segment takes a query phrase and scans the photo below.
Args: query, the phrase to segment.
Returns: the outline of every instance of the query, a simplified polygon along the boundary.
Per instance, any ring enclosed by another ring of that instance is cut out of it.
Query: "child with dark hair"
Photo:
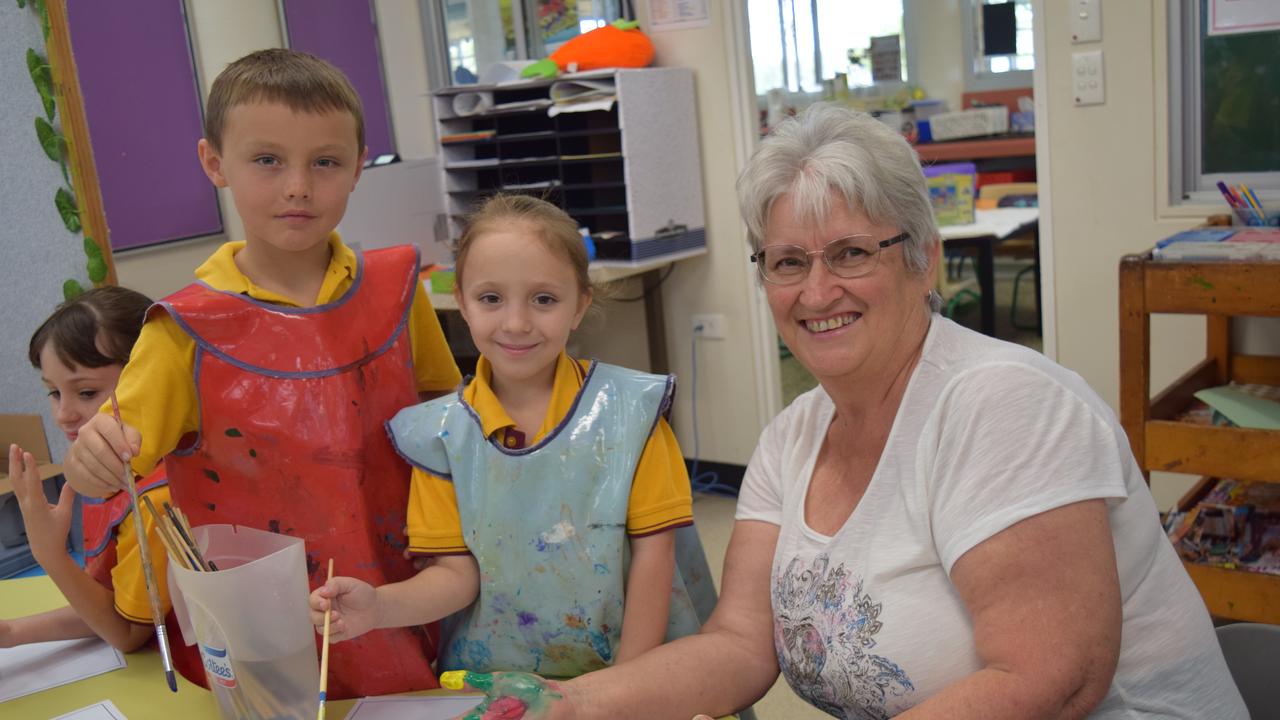
[[[15,445],[9,447],[9,470],[33,555],[67,599],[70,605],[36,615],[0,621],[0,647],[97,635],[117,648],[128,652],[146,643],[154,630],[128,493],[123,490],[103,499],[86,499],[83,509],[86,567],[83,571],[67,551],[67,537],[72,516],[74,491],[66,484],[56,505],[47,502],[33,456]],[[72,440],[113,391],[141,329],[151,299],[139,293],[117,286],[92,289],[58,307],[31,337],[28,356],[47,387],[54,422]],[[163,464],[136,485],[157,505],[170,500]],[[151,517],[143,517],[157,577],[164,577],[166,558]],[[168,608],[167,586],[159,587],[162,603]]]

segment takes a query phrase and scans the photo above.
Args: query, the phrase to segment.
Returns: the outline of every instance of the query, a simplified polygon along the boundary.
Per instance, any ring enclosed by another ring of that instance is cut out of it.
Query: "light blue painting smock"
[[[478,414],[457,394],[402,410],[388,423],[394,445],[410,463],[453,483],[465,542],[480,567],[480,591],[475,603],[443,621],[438,670],[527,671],[553,677],[573,677],[612,664],[620,641],[629,557],[626,516],[632,480],[644,448],[660,416],[670,407],[674,379],[593,362],[569,414],[537,444],[521,449],[507,449],[485,435]],[[673,577],[667,639],[695,633],[714,605],[714,590],[694,528],[677,529],[677,570]]]

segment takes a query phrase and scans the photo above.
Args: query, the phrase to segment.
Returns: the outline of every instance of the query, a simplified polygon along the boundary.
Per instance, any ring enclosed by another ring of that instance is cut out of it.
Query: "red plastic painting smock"
[[[151,312],[167,311],[195,341],[195,381],[200,404],[199,436],[167,457],[172,497],[194,524],[230,523],[304,538],[310,584],[313,589],[325,583],[325,564],[332,557],[338,572],[380,586],[414,575],[412,564],[402,556],[410,470],[392,448],[382,424],[402,408],[417,403],[407,322],[419,271],[416,249],[405,246],[364,253],[349,291],[332,303],[306,308],[276,305],[194,283],[158,304]],[[331,648],[328,696],[334,700],[437,687],[430,665],[435,653],[435,626],[374,631]],[[199,659],[177,663],[182,668],[200,668]],[[182,646],[178,652],[197,655],[195,646]]]

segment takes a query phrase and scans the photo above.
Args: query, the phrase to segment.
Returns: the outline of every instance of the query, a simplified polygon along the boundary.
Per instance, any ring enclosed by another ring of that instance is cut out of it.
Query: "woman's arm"
[[[1118,660],[1122,617],[1119,583],[1107,510],[1103,500],[1088,500],[1057,508],[1019,522],[972,548],[955,562],[950,576],[972,619],[976,650],[984,668],[947,687],[900,717],[921,720],[928,718],[1083,718],[1106,697]]]
[[[349,577],[334,577],[310,595],[311,622],[319,628],[323,625],[325,611],[332,607],[330,622],[330,638],[334,641],[348,640],[374,629],[412,626],[433,622],[468,605],[475,600],[479,589],[479,570],[474,557],[469,555],[436,556],[425,568],[409,579],[375,588],[365,582]]]
[[[662,643],[666,635],[670,606],[672,579],[675,568],[675,531],[669,530],[655,534],[631,539],[631,564],[628,574],[621,637],[614,664],[632,659]]]
[[[779,527],[760,521],[737,521],[727,552],[719,603],[700,633],[661,645],[628,662],[557,684],[525,673],[498,673],[492,676],[468,674],[467,682],[488,694],[485,707],[508,709],[514,706],[523,708],[522,720],[574,720],[579,718],[642,719],[657,717],[690,717],[700,712],[719,716],[750,705],[765,694],[779,675],[773,643],[773,621],[770,597],[770,572]]]

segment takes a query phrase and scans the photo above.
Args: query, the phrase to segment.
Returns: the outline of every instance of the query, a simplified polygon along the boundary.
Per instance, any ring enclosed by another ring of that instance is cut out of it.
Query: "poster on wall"
[[[657,32],[686,29],[710,25],[708,0],[650,0],[649,7],[650,24],[648,28],[650,32]]]
[[[1275,0],[1208,0],[1208,35],[1233,34],[1280,30],[1280,3]]]

